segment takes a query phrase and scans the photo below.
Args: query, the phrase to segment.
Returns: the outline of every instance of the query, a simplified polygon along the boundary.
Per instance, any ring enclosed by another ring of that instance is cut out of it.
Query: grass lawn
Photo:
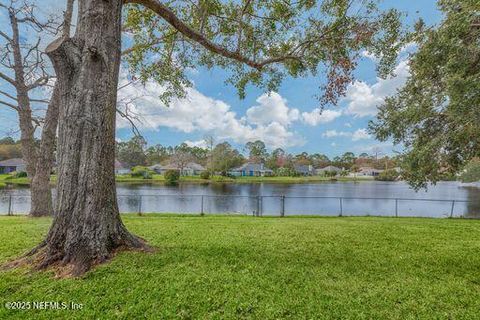
[[[480,221],[440,219],[378,218],[371,217],[353,218],[266,218],[215,216],[195,217],[150,215],[146,216],[124,215],[124,221],[131,231],[147,239],[158,251],[152,254],[124,252],[107,264],[98,267],[81,279],[53,279],[51,272],[29,273],[24,269],[0,272],[0,319],[95,319],[160,319],[167,318],[190,319],[286,319],[479,319],[480,306]],[[18,217],[0,217],[0,262],[20,255],[38,243],[49,227],[50,219],[35,219]],[[3,304],[10,301],[51,301],[83,303],[83,310],[7,310]]]

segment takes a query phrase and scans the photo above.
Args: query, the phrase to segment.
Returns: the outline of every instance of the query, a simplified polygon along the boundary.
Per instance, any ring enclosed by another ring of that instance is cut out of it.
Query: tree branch
[[[186,37],[201,45],[208,50],[221,56],[241,62],[255,69],[260,70],[266,65],[292,59],[300,59],[299,56],[289,54],[282,56],[270,58],[262,61],[256,61],[249,58],[236,51],[232,51],[213,42],[197,31],[193,29],[176,16],[170,9],[157,0],[124,0],[125,4],[131,3],[143,5],[156,13],[172,26]]]
[[[11,95],[6,92],[0,90],[0,94],[2,94],[11,99],[17,101],[17,98]]]
[[[0,78],[2,78],[6,81],[13,85],[13,86],[17,86],[17,82],[11,78],[9,77],[5,74],[1,72],[0,73]]]
[[[17,106],[14,105],[10,103],[0,100],[0,104],[2,104],[11,108],[17,111],[19,111]]]

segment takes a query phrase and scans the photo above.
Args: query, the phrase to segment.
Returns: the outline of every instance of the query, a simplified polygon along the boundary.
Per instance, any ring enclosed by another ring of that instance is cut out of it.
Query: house
[[[316,175],[326,175],[327,172],[334,172],[338,175],[339,174],[343,171],[342,169],[335,166],[330,165],[323,168],[320,168],[315,170]]]
[[[187,164],[181,169],[178,165],[170,164],[166,165],[156,164],[148,168],[152,170],[159,174],[164,174],[166,171],[171,170],[176,170],[181,171],[181,175],[188,176],[199,175],[206,170],[203,166],[199,164],[194,162],[191,162]]]
[[[294,170],[299,174],[305,176],[313,175],[314,174],[314,170],[312,165],[301,165],[295,164],[294,166]]]
[[[184,167],[181,173],[182,175],[186,175],[190,176],[199,175],[206,170],[203,166],[199,164],[194,162],[190,162]]]
[[[130,173],[130,169],[125,166],[119,161],[116,158],[115,160],[115,174],[121,175],[125,174],[129,174]]]
[[[377,169],[369,167],[362,167],[359,169],[359,173],[358,171],[357,176],[370,176],[374,177],[379,175],[380,173],[384,171],[384,170]]]
[[[0,162],[0,174],[4,174],[14,172],[25,172],[26,170],[26,164],[24,160],[20,158],[12,158],[14,159],[9,159],[1,161]]]
[[[229,174],[233,175],[234,176],[272,176],[273,174],[273,170],[266,168],[263,163],[254,163],[248,162],[243,165],[230,171]]]

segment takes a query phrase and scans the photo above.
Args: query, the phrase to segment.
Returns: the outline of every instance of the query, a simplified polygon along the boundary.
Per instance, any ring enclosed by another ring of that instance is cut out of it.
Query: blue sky
[[[357,82],[349,87],[346,97],[335,107],[329,107],[321,115],[318,111],[318,102],[314,96],[319,93],[320,78],[286,79],[278,91],[269,95],[254,87],[249,87],[246,98],[242,101],[238,97],[235,88],[224,83],[228,75],[220,69],[206,70],[202,69],[192,70],[189,75],[194,84],[186,99],[174,102],[168,109],[156,99],[155,93],[162,89],[150,82],[145,88],[138,86],[131,86],[119,94],[121,99],[143,95],[142,99],[135,100],[133,109],[140,114],[142,122],[139,126],[141,132],[150,144],[174,145],[185,141],[200,146],[204,137],[211,134],[218,143],[225,140],[240,148],[249,140],[262,139],[271,147],[281,147],[293,153],[298,153],[303,151],[324,153],[331,157],[349,151],[357,153],[370,152],[377,147],[384,155],[401,148],[376,141],[366,133],[366,128],[369,120],[373,119],[376,112],[376,107],[386,95],[394,93],[396,89],[402,85],[408,75],[407,57],[414,47],[407,47],[399,59],[396,71],[397,77],[384,80],[376,78],[374,59],[366,54],[356,71]],[[381,5],[386,8],[395,7],[407,13],[406,22],[410,24],[421,16],[429,25],[440,22],[441,15],[436,8],[436,0],[387,0]],[[16,129],[16,115],[0,106],[0,136]],[[122,140],[128,140],[132,134],[129,124],[119,119],[118,124],[117,137]],[[0,16],[0,28],[9,30],[5,16]],[[49,1],[57,7],[63,1]],[[5,85],[0,85],[2,89],[8,89]],[[122,76],[121,81],[127,81]]]

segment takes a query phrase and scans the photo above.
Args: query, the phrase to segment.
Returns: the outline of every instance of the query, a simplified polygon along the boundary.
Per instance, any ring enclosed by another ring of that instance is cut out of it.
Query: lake
[[[457,182],[441,182],[434,186],[429,186],[428,190],[413,191],[405,182],[391,182],[364,181],[360,182],[331,182],[296,184],[253,183],[249,184],[191,184],[183,183],[177,186],[168,186],[161,184],[117,184],[117,190],[121,212],[141,212],[210,213],[224,213],[258,215],[279,215],[283,212],[285,216],[296,215],[316,215],[333,216],[341,214],[345,216],[371,215],[382,216],[396,216],[448,217],[451,215],[455,217],[480,218],[480,188],[466,187]],[[0,214],[7,214],[11,194],[12,210],[15,214],[27,213],[29,209],[29,188],[10,188],[0,189]]]

